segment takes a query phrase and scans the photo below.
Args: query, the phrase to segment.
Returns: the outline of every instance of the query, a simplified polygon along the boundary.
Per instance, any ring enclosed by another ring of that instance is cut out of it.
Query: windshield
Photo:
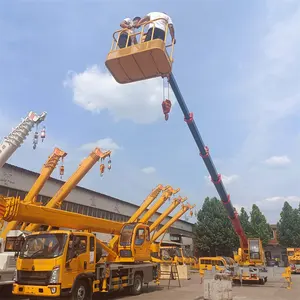
[[[249,240],[249,247],[250,255],[250,259],[260,259],[259,244],[259,240],[251,239],[253,240]]]
[[[57,257],[62,255],[67,238],[67,234],[60,233],[56,234],[45,234],[31,235],[26,238],[24,243],[20,252],[20,258],[33,258],[38,259],[52,258]]]
[[[120,245],[123,246],[130,246],[131,244],[132,237],[133,231],[136,225],[137,224],[128,224],[123,227],[120,238]]]

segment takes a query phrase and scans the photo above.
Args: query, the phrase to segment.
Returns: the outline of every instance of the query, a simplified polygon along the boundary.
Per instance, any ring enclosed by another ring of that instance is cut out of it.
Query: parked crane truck
[[[294,274],[300,273],[300,248],[287,248],[287,250],[288,262],[291,269],[291,273]]]
[[[45,120],[47,114],[48,113],[44,112],[40,115],[39,115],[31,111],[28,115],[17,127],[13,129],[11,133],[6,137],[3,140],[0,144],[0,169],[4,165],[13,154],[21,145],[23,143],[27,136],[34,127],[37,126]],[[38,139],[38,133],[36,130],[34,142],[34,146],[36,146]],[[43,138],[45,136],[40,136]],[[44,130],[43,133],[44,135]]]
[[[256,281],[261,283],[265,282],[267,277],[263,272],[265,263],[264,258],[264,253],[260,239],[247,239],[242,227],[237,213],[234,209],[229,196],[223,184],[221,175],[218,174],[210,155],[209,149],[204,143],[201,136],[194,119],[194,114],[189,110],[177,83],[174,75],[172,71],[174,44],[174,38],[170,44],[169,39],[161,40],[152,37],[149,41],[145,42],[140,39],[136,46],[128,48],[118,48],[118,42],[117,37],[120,33],[120,29],[113,33],[113,40],[112,45],[105,62],[106,67],[118,83],[123,84],[134,82],[142,81],[157,77],[167,78],[169,86],[171,87],[184,116],[184,119],[190,131],[199,151],[200,156],[203,160],[207,168],[213,182],[235,230],[240,240],[241,245],[238,254],[236,258],[240,267],[236,279],[242,277],[242,281]],[[134,32],[137,38],[143,36],[145,32],[146,25],[155,26],[155,20],[151,20],[141,25],[141,31]],[[170,111],[170,107],[168,110],[164,109],[166,102],[171,103],[169,99],[163,99],[162,106],[166,117]],[[166,32],[168,32],[168,27],[166,26]]]
[[[17,221],[13,221],[6,224],[3,229],[0,235],[0,239],[2,246],[0,257],[0,285],[2,288],[12,285],[13,281],[12,280],[16,265],[15,252],[19,250],[21,240],[26,236],[27,232],[19,229],[21,225]],[[52,173],[60,159],[66,156],[66,153],[58,148],[55,148],[53,152],[49,157],[43,167],[41,171],[39,176],[28,193],[27,194],[24,199],[24,203],[35,203],[36,198],[43,187],[45,183]]]
[[[22,221],[39,224],[50,224],[51,226],[67,228],[71,227],[77,230],[83,230],[73,232],[64,230],[40,232],[36,232],[26,237],[17,261],[17,269],[14,279],[13,294],[28,296],[53,297],[58,296],[71,295],[73,299],[91,299],[92,294],[99,291],[104,292],[126,288],[130,289],[132,295],[141,293],[143,283],[148,283],[154,280],[158,280],[158,265],[150,261],[151,257],[150,248],[151,244],[149,226],[143,223],[121,223],[49,208],[23,203],[16,198],[1,198],[0,203],[0,213],[3,218],[8,221],[12,219]],[[119,235],[117,251],[113,250],[97,239],[92,232],[115,234]],[[113,260],[107,259],[106,263],[97,263],[100,259],[102,248],[109,253]]]
[[[158,280],[158,264],[151,261],[151,245],[153,241],[150,236],[150,229],[146,222],[168,198],[178,192],[169,186],[165,188],[159,185],[146,199],[142,205],[132,217],[133,222],[121,223],[58,210],[54,208],[38,206],[22,202],[17,198],[1,198],[0,203],[0,217],[7,221],[20,221],[38,224],[46,224],[60,228],[72,228],[79,231],[73,232],[66,230],[36,232],[26,237],[17,262],[17,270],[15,274],[13,293],[18,295],[51,297],[67,295],[71,295],[74,299],[90,299],[91,295],[97,291],[106,292],[128,287],[132,294],[137,294],[141,292],[142,284]],[[116,241],[113,248],[96,239],[95,232],[114,234]],[[162,190],[163,193],[156,203],[147,211],[141,219],[137,220],[145,210],[148,204],[154,201]],[[102,249],[108,253],[105,263],[99,263]],[[181,213],[175,215],[176,219],[192,206],[188,205],[181,208]],[[175,222],[174,216],[171,222]]]
[[[20,242],[23,236],[23,238],[35,229],[36,225],[31,223],[12,221],[6,225],[1,234],[2,246],[2,253],[0,253],[0,287],[9,287],[13,283],[12,278],[15,271],[16,265],[15,251],[19,251]],[[46,206],[47,207],[55,206],[59,208],[71,191],[85,175],[95,164],[98,161],[110,156],[111,151],[102,152],[99,148],[95,148],[88,157],[83,160],[78,168],[58,191]],[[57,148],[55,148],[53,152],[49,157],[43,167],[39,176],[22,202],[25,203],[36,205],[36,199],[38,195],[60,160],[61,160],[68,154]]]

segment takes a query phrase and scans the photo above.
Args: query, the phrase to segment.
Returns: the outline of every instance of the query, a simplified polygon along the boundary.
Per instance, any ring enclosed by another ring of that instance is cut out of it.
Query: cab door
[[[75,234],[75,238],[72,242],[77,240],[75,248],[69,247],[68,249],[66,259],[66,264],[64,270],[62,274],[63,278],[62,279],[62,288],[71,288],[77,276],[82,273],[88,272],[88,267],[90,259],[89,258],[90,256],[88,250],[88,240],[86,235],[81,235]],[[76,254],[77,255],[71,259],[73,249]]]
[[[89,239],[89,255],[88,266],[87,271],[92,272],[94,272],[95,268],[96,260],[96,249],[95,238],[94,236],[90,236]]]
[[[142,226],[138,226],[135,230],[134,243],[133,247],[134,249],[134,255],[135,261],[145,261],[150,260],[150,237],[149,228],[147,227]]]

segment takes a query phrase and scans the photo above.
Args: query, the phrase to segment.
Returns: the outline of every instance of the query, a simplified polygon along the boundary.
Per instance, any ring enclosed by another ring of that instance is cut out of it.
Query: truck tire
[[[90,298],[89,296],[90,292],[88,288],[88,285],[86,281],[82,280],[78,280],[76,283],[72,293],[72,300],[89,300]]]
[[[135,273],[133,284],[130,288],[130,294],[134,295],[138,295],[141,294],[143,286],[143,278],[141,274],[137,273],[136,275]]]

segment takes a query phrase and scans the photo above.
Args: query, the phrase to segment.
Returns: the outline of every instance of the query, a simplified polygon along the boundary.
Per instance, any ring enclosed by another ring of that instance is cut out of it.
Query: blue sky
[[[151,11],[166,11],[172,18],[175,26],[177,42],[174,54],[174,75],[189,107],[194,113],[196,122],[205,142],[210,148],[212,157],[219,172],[225,175],[224,182],[234,205],[250,207],[254,203],[258,204],[271,222],[276,222],[284,200],[289,200],[292,205],[297,206],[300,199],[299,171],[300,162],[299,155],[300,137],[299,133],[300,75],[300,3],[295,0],[245,1],[200,0],[192,1],[148,1],[21,1],[1,2],[0,7],[0,110],[1,122],[0,135],[5,136],[30,109],[38,112],[47,111],[47,139],[34,153],[31,149],[32,137],[15,154],[9,162],[38,172],[55,145],[67,151],[65,180],[75,170],[80,162],[96,145],[106,148],[114,148],[113,169],[100,180],[98,164],[82,181],[80,185],[138,204],[159,183],[180,187],[182,196],[188,195],[190,203],[196,203],[199,210],[205,196],[216,196],[216,191],[206,178],[208,174],[183,118],[178,105],[174,104],[169,121],[165,122],[161,112],[162,84],[160,79],[124,86],[116,84],[107,72],[104,63],[111,44],[111,37],[124,17],[142,16]],[[144,168],[154,172],[146,174]],[[56,170],[54,176],[59,177]]]

